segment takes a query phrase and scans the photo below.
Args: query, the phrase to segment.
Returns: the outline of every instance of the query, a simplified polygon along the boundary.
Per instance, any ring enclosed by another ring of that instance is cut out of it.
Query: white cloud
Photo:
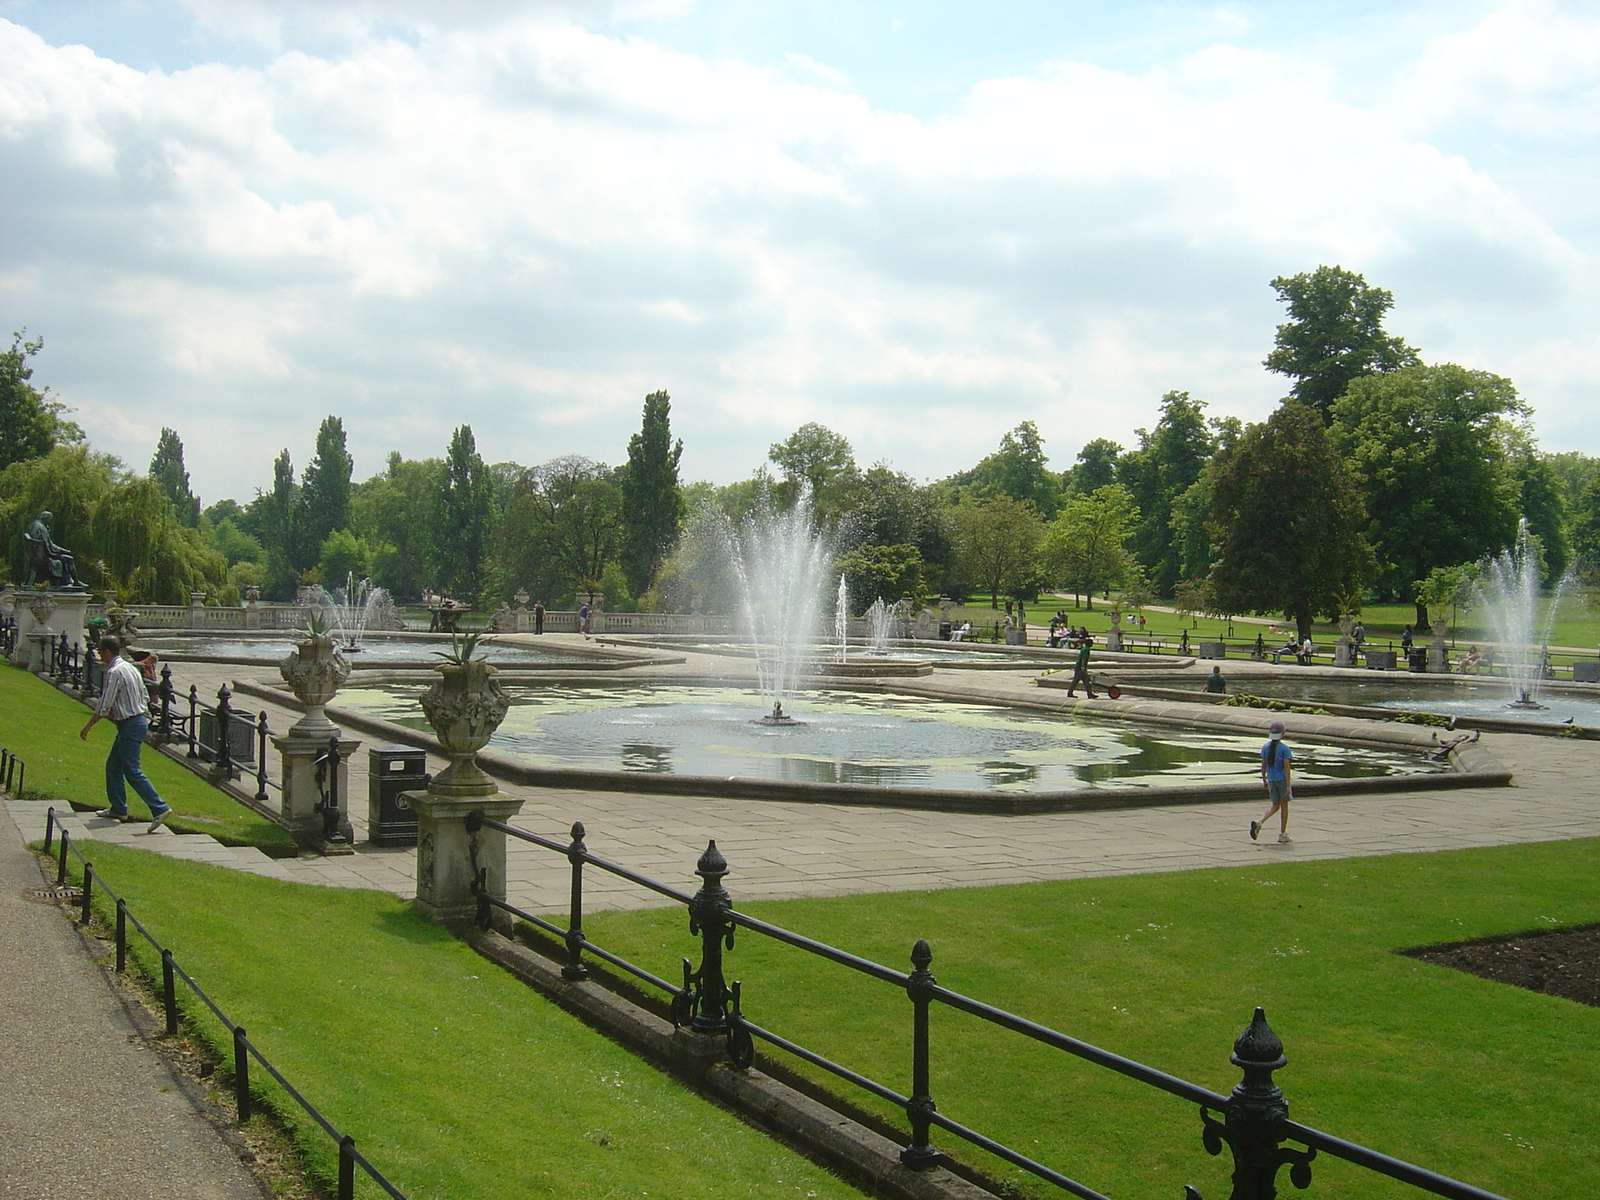
[[[1594,366],[1563,365],[1561,346],[1585,343],[1595,231],[1551,216],[1533,163],[1519,162],[1514,182],[1430,129],[1488,120],[1461,74],[1496,36],[1514,50],[1490,92],[1538,106],[1567,140],[1591,136],[1594,21],[1565,13],[1560,52],[1536,26],[1549,12],[1512,7],[1416,49],[1396,88],[1374,90],[1325,55],[1239,47],[1249,23],[1229,8],[1210,14],[1212,45],[1144,70],[1065,59],[978,84],[944,114],[919,118],[873,106],[841,73],[795,50],[774,67],[691,54],[611,26],[584,7],[478,6],[447,24],[432,5],[271,6],[234,0],[189,0],[201,29],[271,48],[259,64],[142,72],[0,23],[0,193],[17,236],[0,249],[0,304],[48,339],[40,374],[86,411],[122,414],[100,429],[131,462],[149,457],[138,437],[190,406],[244,405],[245,446],[215,437],[226,421],[181,428],[201,491],[245,493],[267,475],[276,445],[305,445],[324,412],[344,412],[362,471],[378,469],[384,449],[437,454],[452,424],[468,419],[496,457],[535,462],[569,450],[616,461],[647,390],[669,387],[690,474],[724,479],[747,473],[798,422],[823,419],[851,438],[864,462],[886,457],[919,477],[968,466],[1017,419],[1038,419],[1060,466],[1090,436],[1129,442],[1165,390],[1184,387],[1222,411],[1260,417],[1284,385],[1259,369],[1279,315],[1266,284],[1272,276],[1338,261],[1397,293],[1391,327],[1437,357],[1525,373],[1556,410],[1593,396]],[[1593,432],[1565,424],[1566,443],[1600,449]]]

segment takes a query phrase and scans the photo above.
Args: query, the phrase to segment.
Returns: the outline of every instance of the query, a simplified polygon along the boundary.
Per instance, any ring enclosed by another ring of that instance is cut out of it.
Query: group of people
[[[1090,642],[1091,638],[1086,626],[1081,625],[1075,628],[1069,624],[1063,611],[1058,611],[1049,623],[1046,645],[1051,648],[1078,648]]]

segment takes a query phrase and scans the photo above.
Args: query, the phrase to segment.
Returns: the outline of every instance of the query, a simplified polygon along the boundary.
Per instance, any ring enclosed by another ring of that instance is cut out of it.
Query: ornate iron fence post
[[[572,840],[566,853],[571,867],[569,926],[565,936],[567,960],[562,969],[563,978],[572,981],[587,979],[590,974],[581,959],[583,940],[582,884],[584,856],[586,852],[584,825],[575,821],[570,830]]]
[[[336,731],[329,739],[327,752],[316,761],[316,780],[322,797],[314,807],[321,814],[323,823],[323,840],[330,844],[346,844],[349,840],[342,827],[338,787],[340,756],[339,735]]]
[[[160,681],[158,692],[160,701],[159,724],[161,741],[166,744],[172,740],[172,705],[174,694],[170,665],[163,665],[160,675]]]
[[[67,861],[70,839],[70,832],[62,827],[60,837],[58,867],[56,886],[61,887],[66,885]]]
[[[925,940],[919,939],[912,948],[911,959],[914,968],[906,984],[906,992],[913,1004],[913,1076],[911,1093],[906,1109],[911,1128],[911,1144],[900,1151],[900,1160],[905,1166],[920,1170],[933,1166],[940,1160],[940,1154],[929,1142],[930,1115],[936,1108],[930,1093],[929,1040],[929,1007],[935,978],[929,969],[932,958],[931,949]]]
[[[83,883],[81,901],[81,923],[86,926],[90,923],[92,912],[92,896],[94,877],[92,863],[85,860],[82,879]]]
[[[189,714],[188,727],[188,748],[187,757],[192,759],[200,756],[197,743],[198,733],[198,713],[199,705],[197,689],[196,685],[191,684],[188,695]]]
[[[1243,1077],[1232,1091],[1222,1122],[1202,1108],[1202,1141],[1209,1154],[1218,1155],[1224,1142],[1229,1146],[1234,1162],[1230,1200],[1276,1200],[1276,1174],[1281,1166],[1290,1165],[1290,1180],[1300,1190],[1309,1186],[1314,1147],[1303,1151],[1281,1147],[1289,1106],[1273,1079],[1273,1072],[1287,1064],[1280,1038],[1270,1029],[1261,1006],[1256,1008],[1249,1026],[1237,1038],[1230,1061],[1242,1069]]]
[[[127,940],[126,936],[127,908],[125,900],[118,898],[116,904],[115,930],[116,962],[116,972],[120,974],[125,971],[126,965]]]
[[[730,994],[723,974],[722,951],[733,947],[735,927],[727,917],[733,902],[721,882],[728,872],[728,864],[712,839],[694,869],[704,882],[689,904],[689,932],[702,938],[702,959],[698,971],[691,972],[688,960],[683,961],[685,1006],[691,1015],[689,1023],[694,1032],[709,1035],[726,1034],[730,1028],[728,1011]]]
[[[217,704],[215,712],[218,744],[216,751],[216,771],[222,780],[230,780],[234,774],[231,745],[232,739],[231,733],[233,716],[230,701],[231,694],[228,685],[224,684],[219,687],[217,694]]]
[[[47,819],[43,845],[43,849],[46,854],[50,854],[53,849],[55,822],[55,810],[51,805],[47,810]],[[0,763],[0,779],[4,778],[4,770],[3,763]]]
[[[267,783],[267,750],[269,733],[268,728],[268,713],[263,709],[259,714],[255,729],[257,744],[257,789],[254,798],[260,803],[264,803],[268,800]]]

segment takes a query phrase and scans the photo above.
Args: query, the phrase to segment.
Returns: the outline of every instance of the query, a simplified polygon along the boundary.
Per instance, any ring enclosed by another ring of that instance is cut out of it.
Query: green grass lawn
[[[1600,920],[1599,842],[1591,841],[974,889],[739,905],[754,914],[905,971],[914,938],[929,938],[940,983],[1226,1094],[1240,1077],[1228,1061],[1232,1041],[1259,1003],[1287,1047],[1288,1066],[1276,1075],[1297,1120],[1521,1200],[1600,1194],[1594,1114],[1600,1011],[1397,955],[1401,948]],[[946,1008],[932,1015],[932,1093],[940,1110],[1114,1196],[1177,1196],[1191,1182],[1207,1197],[1227,1195],[1227,1165],[1203,1154],[1195,1108]],[[728,961],[750,1019],[897,1088],[909,1092],[910,1006],[903,993],[741,930]],[[594,914],[584,922],[589,938],[670,977],[679,955],[697,956],[678,911]],[[1419,1193],[1324,1157],[1315,1166],[1313,1189],[1329,1196],[1398,1197]],[[1060,1194],[935,1131],[935,1142],[1038,1195]],[[891,1107],[807,1068],[831,1090],[905,1125]],[[761,1057],[798,1062],[762,1046]],[[728,882],[737,901],[737,856]]]
[[[118,894],[264,1053],[395,1185],[415,1200],[499,1200],[503,1197],[848,1197],[859,1192],[645,1064],[544,999],[391,896],[279,882],[107,845],[90,846],[97,877]],[[283,1115],[314,1173],[327,1185],[337,1165],[333,1143],[257,1068],[251,1080],[259,1099]],[[180,982],[178,994],[196,1029],[231,1063],[231,1038]],[[133,937],[135,964],[159,981],[159,958]],[[378,1195],[357,1172],[357,1196]]]
[[[22,669],[0,667],[0,741],[26,762],[28,792],[65,801],[80,809],[102,809],[106,806],[104,765],[116,728],[106,721],[96,726],[85,743],[77,735],[90,714],[87,707]],[[295,854],[294,842],[284,830],[147,745],[141,755],[141,765],[161,795],[175,809],[168,826],[179,832],[208,834],[224,844],[254,846],[275,857]],[[146,810],[130,787],[127,792],[130,811],[140,815]]]

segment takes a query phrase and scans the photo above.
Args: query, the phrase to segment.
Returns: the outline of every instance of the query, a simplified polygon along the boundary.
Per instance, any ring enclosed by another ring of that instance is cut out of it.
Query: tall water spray
[[[895,610],[893,606],[887,605],[880,595],[868,609],[866,614],[869,640],[869,654],[876,656],[887,656],[895,622]]]
[[[767,722],[786,721],[783,702],[796,691],[802,665],[814,654],[822,597],[831,571],[832,551],[813,525],[811,497],[806,489],[788,512],[756,511],[737,529],[730,531],[730,549],[741,589],[746,628],[757,663],[759,689],[770,707]]]
[[[838,647],[838,661],[843,662],[848,660],[849,600],[847,583],[845,576],[840,574],[835,600],[834,623],[834,632]]]
[[[1543,679],[1550,636],[1569,577],[1564,575],[1546,601],[1540,596],[1540,558],[1530,550],[1528,521],[1521,519],[1514,548],[1485,561],[1475,589],[1480,606],[1489,618],[1496,639],[1495,662],[1505,667],[1511,686],[1511,704],[1520,707],[1539,707],[1538,698]]]
[[[313,597],[310,605],[320,611],[338,641],[342,642],[347,652],[360,650],[360,645],[373,614],[388,602],[388,593],[382,587],[373,587],[368,579],[357,580],[352,572],[348,574],[345,587],[331,593],[319,587]]]

